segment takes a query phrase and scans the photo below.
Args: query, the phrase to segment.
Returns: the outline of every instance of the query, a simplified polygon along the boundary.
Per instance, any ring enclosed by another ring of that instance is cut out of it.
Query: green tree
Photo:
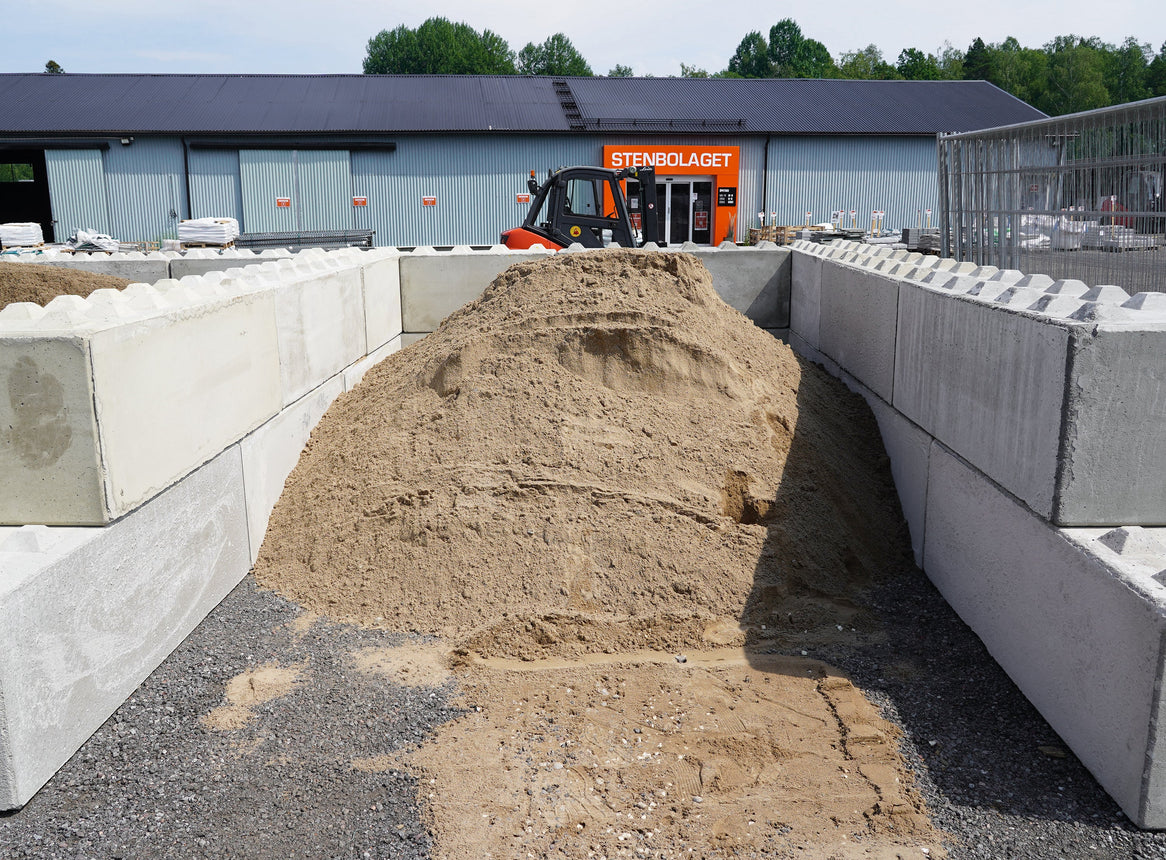
[[[631,67],[625,65],[617,64],[607,74],[608,77],[619,77],[624,78],[633,77],[633,71]]]
[[[752,31],[743,38],[729,62],[727,70],[730,75],[745,78],[767,78],[773,76],[773,67],[768,55],[768,46],[765,39],[759,31]]]
[[[1144,99],[1151,96],[1151,91],[1147,83],[1149,60],[1154,56],[1150,43],[1139,43],[1131,35],[1119,48],[1110,48],[1105,51],[1105,80],[1111,104],[1119,104]]]
[[[680,65],[681,77],[686,78],[709,78],[710,76],[707,70],[699,68],[694,65],[688,65],[682,62]]]
[[[1109,94],[1105,84],[1105,59],[1097,39],[1084,39],[1071,35],[1058,37],[1045,45],[1044,50],[1048,58],[1048,86],[1043,98],[1035,105],[1050,115],[1060,115],[1103,107],[1110,105]]]
[[[1043,50],[1023,48],[1014,37],[1009,37],[998,45],[993,45],[990,50],[990,71],[987,79],[997,86],[1029,104],[1048,111],[1040,105],[1047,101],[1049,57]]]
[[[839,71],[842,77],[848,79],[873,80],[892,80],[900,77],[894,67],[887,63],[883,58],[881,50],[874,43],[859,51],[843,53],[839,66]]]
[[[1152,96],[1161,96],[1166,95],[1166,41],[1160,48],[1158,54],[1148,65],[1146,76],[1146,86]]]
[[[556,33],[539,45],[530,42],[518,52],[518,70],[520,74],[555,76],[592,76],[593,72],[583,57],[563,33]]]
[[[992,73],[992,53],[980,37],[977,37],[969,47],[964,56],[962,66],[962,80],[990,80]]]
[[[771,66],[771,76],[786,78],[826,78],[837,76],[837,69],[829,52],[822,43],[805,37],[800,28],[792,19],[785,18],[770,28],[767,51]]]
[[[908,80],[940,80],[942,76],[938,61],[933,55],[927,54],[916,48],[908,48],[901,51],[896,63],[896,70],[901,77]]]
[[[487,29],[479,33],[465,23],[452,24],[448,19],[433,16],[414,30],[403,25],[391,30],[383,30],[369,40],[362,70],[367,74],[515,74],[514,54],[504,39]]]
[[[55,60],[51,59],[45,63],[44,72],[47,74],[61,74],[65,73],[64,68],[59,65]]]

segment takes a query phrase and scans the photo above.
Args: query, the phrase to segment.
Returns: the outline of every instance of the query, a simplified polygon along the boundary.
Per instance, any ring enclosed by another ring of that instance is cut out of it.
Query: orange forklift
[[[650,242],[659,243],[654,167],[635,167],[616,169],[582,166],[574,166],[548,171],[548,178],[539,186],[533,170],[527,184],[533,197],[530,209],[522,226],[505,231],[501,235],[501,242],[511,249],[527,249],[536,243],[551,249],[563,249],[576,242],[586,248],[602,248],[614,244],[627,248],[641,247]],[[626,198],[621,183],[628,179],[639,180],[639,193]]]

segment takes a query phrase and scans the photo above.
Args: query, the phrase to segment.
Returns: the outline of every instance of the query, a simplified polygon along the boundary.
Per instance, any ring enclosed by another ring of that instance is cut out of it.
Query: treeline
[[[977,37],[964,52],[948,44],[932,54],[914,47],[902,49],[894,63],[888,62],[875,44],[834,57],[822,42],[806,37],[794,20],[787,18],[772,26],[767,34],[751,31],[742,40],[725,68],[715,73],[681,63],[680,77],[817,78],[900,80],[986,80],[1048,114],[1059,115],[1166,95],[1166,41],[1155,54],[1151,45],[1129,37],[1118,47],[1094,37],[1060,36],[1040,48],[1025,48],[1013,37],[991,45]],[[595,73],[566,36],[558,32],[541,43],[529,43],[516,53],[499,34],[432,17],[415,29],[403,26],[382,31],[370,40],[363,68],[367,74],[516,74],[590,76]],[[617,65],[606,73],[612,77],[629,77],[634,73],[629,66]]]

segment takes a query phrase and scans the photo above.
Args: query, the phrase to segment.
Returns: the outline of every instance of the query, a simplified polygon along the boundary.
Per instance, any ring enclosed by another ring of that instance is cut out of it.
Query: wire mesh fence
[[[1090,285],[1117,284],[1130,293],[1166,290],[1166,217],[1162,187],[1166,165],[1166,101],[1165,97],[1040,121],[975,132],[939,135],[940,225],[944,253],[959,260],[1048,275],[1058,279],[1078,279]]]

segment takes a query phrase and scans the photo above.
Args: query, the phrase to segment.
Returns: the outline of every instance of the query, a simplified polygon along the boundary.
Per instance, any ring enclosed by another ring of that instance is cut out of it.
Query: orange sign
[[[529,205],[531,201],[531,195],[528,193],[517,193],[516,196],[516,203]]]
[[[739,147],[719,145],[679,145],[621,144],[604,146],[604,166],[615,169],[640,166],[654,166],[657,178],[669,176],[712,176],[717,204],[712,216],[712,228],[711,243],[715,245],[726,239],[736,241],[737,190],[739,183]],[[707,222],[705,227],[696,226],[696,229],[707,229]],[[708,218],[707,210],[703,217]]]
[[[277,197],[275,201],[277,208],[290,208],[291,204],[291,199],[288,197]]]
[[[693,214],[693,224],[695,230],[708,230],[708,210],[696,210]]]
[[[423,206],[436,206],[437,202],[436,196],[422,196],[421,201]]]
[[[739,147],[730,146],[647,145],[634,144],[630,145],[609,145],[604,147],[605,166],[618,169],[626,167],[645,166],[654,166],[658,175],[714,175],[731,174],[732,181],[727,184],[736,185],[739,160]]]
[[[365,196],[353,196],[353,207],[366,207],[368,203],[368,198]]]

